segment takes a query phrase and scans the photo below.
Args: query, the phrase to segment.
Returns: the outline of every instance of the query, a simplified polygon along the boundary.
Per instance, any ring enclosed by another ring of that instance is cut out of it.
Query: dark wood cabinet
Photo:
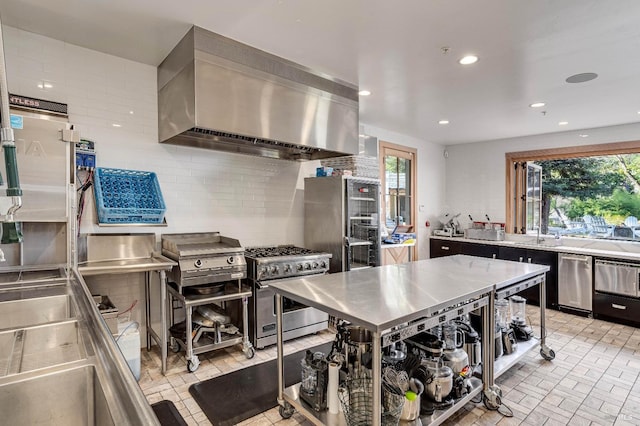
[[[459,241],[451,240],[430,239],[430,257],[434,258],[453,255],[458,254],[462,254],[462,247],[464,243]]]
[[[594,318],[608,320],[637,327],[640,327],[640,300],[622,296],[595,292],[593,299],[593,312]]]
[[[546,301],[546,307],[549,308],[557,309],[558,303],[557,272],[557,253],[549,251],[539,250],[517,247],[508,247],[500,246],[498,259],[545,265],[549,266],[550,270],[546,275],[545,287]],[[526,298],[528,303],[540,306],[539,287],[533,287],[519,293],[522,297]]]
[[[495,245],[470,243],[468,242],[463,242],[461,249],[461,254],[489,258],[499,258],[499,246]]]
[[[545,288],[546,290],[546,304],[547,308],[557,309],[558,303],[557,272],[557,252],[538,250],[521,247],[510,247],[497,245],[455,240],[434,239],[430,239],[431,258],[460,254],[482,257],[522,262],[526,262],[550,266],[550,270],[546,276]],[[527,299],[528,303],[540,306],[539,287],[532,287],[518,294]]]

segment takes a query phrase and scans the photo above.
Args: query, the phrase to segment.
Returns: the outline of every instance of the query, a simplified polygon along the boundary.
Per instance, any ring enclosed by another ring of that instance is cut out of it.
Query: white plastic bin
[[[136,380],[140,380],[141,366],[140,339],[139,324],[134,321],[118,322],[118,334],[113,335],[116,342]]]

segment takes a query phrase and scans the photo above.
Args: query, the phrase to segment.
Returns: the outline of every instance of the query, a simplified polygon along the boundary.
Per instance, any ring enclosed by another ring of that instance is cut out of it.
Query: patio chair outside
[[[606,237],[611,236],[614,227],[606,223],[605,219],[601,216],[596,216],[584,215],[583,219],[590,237],[591,236]]]

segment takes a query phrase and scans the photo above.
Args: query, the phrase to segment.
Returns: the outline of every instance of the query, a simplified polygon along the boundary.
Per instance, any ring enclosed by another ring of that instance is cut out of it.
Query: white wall
[[[468,217],[469,213],[475,220],[485,220],[485,214],[489,215],[492,221],[504,222],[506,218],[505,205],[505,153],[551,148],[629,141],[640,141],[640,124],[622,125],[525,137],[447,146],[448,157],[446,161],[446,191],[445,210],[462,213],[461,218],[466,219],[465,226],[469,222]],[[579,134],[589,134],[586,138],[580,137]]]
[[[167,209],[167,227],[122,228],[96,227],[92,196],[86,206],[81,228],[83,233],[134,232],[152,232],[156,233],[214,231],[239,239],[244,246],[292,243],[303,244],[303,175],[308,169],[295,162],[260,158],[177,146],[159,144],[157,133],[157,101],[156,68],[83,48],[5,26],[4,33],[9,92],[65,103],[69,106],[69,120],[80,132],[82,137],[96,142],[97,166],[150,171],[157,173]],[[43,90],[36,86],[44,80],[52,84],[54,88]],[[114,122],[122,127],[113,127]]]

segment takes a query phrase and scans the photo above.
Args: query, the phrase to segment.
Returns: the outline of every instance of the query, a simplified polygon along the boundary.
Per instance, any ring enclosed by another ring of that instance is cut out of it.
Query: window
[[[507,229],[515,233],[538,233],[538,224],[541,233],[593,238],[622,239],[640,242],[640,226],[637,221],[640,216],[640,143],[632,142],[568,148],[507,154],[507,177],[510,190],[507,205]],[[541,191],[536,193],[539,182],[543,183]]]

